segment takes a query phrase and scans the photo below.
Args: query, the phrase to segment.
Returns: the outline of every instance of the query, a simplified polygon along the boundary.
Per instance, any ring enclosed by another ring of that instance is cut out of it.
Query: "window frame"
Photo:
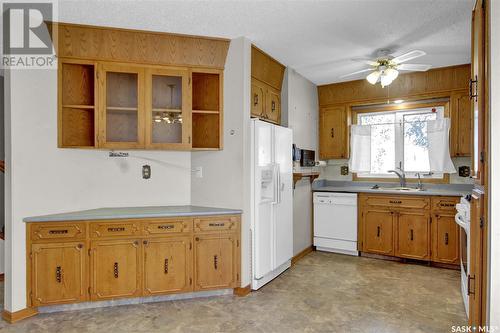
[[[358,122],[358,115],[366,113],[384,113],[428,108],[437,107],[443,107],[443,113],[442,117],[450,117],[450,106],[449,108],[450,100],[447,101],[425,102],[411,102],[396,104],[371,106],[357,106],[364,108],[352,110],[355,105],[351,105],[351,123],[355,126]],[[371,175],[353,173],[353,180],[364,181],[388,181],[397,180],[398,178],[395,174],[383,175],[385,174]],[[449,183],[449,176],[448,172],[443,174],[428,176],[421,174],[422,180],[423,182],[434,183]],[[418,182],[416,172],[405,172],[406,177],[408,182]],[[398,153],[398,145],[396,145],[396,156]],[[400,147],[399,153],[402,154],[401,151],[402,147]]]

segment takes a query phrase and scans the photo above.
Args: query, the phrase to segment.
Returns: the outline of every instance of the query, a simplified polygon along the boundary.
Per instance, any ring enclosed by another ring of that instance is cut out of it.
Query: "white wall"
[[[193,171],[191,183],[191,201],[193,205],[212,206],[230,208],[243,209],[242,222],[242,239],[241,243],[242,251],[242,263],[241,282],[242,286],[250,285],[250,262],[251,258],[250,247],[250,179],[249,175],[250,169],[250,135],[249,131],[250,113],[250,62],[251,46],[250,41],[244,38],[238,38],[231,41],[226,61],[224,75],[224,149],[216,152],[193,152],[191,163],[193,168],[202,167],[202,178],[197,178]]]
[[[489,282],[490,286],[489,309],[489,324],[500,329],[500,93],[500,27],[500,2],[496,1],[490,1],[491,11],[490,15],[491,21],[491,25],[490,29],[491,35],[491,52],[490,56],[491,74],[491,86],[490,90],[491,94],[490,125],[490,184],[489,188],[490,204],[490,238],[489,242],[490,246],[489,260],[490,266],[490,270]]]
[[[285,106],[288,108],[284,114],[287,116],[286,122],[293,131],[293,141],[298,148],[314,150],[318,156],[318,105],[317,88],[314,84],[303,77],[288,67],[283,88],[282,98],[286,100]],[[312,245],[312,225],[312,197],[311,186],[309,179],[305,178],[297,182],[294,192],[294,202],[293,200],[294,213],[293,217],[294,221],[294,255]]]
[[[131,151],[129,158],[109,158],[106,151],[99,151],[57,148],[57,76],[55,70],[13,70],[6,76],[6,170],[6,258],[5,309],[12,312],[26,308],[26,276],[25,225],[21,220],[28,216],[110,206],[134,206],[190,204],[191,152]],[[141,168],[144,163],[152,166],[152,177],[148,180],[141,179]]]

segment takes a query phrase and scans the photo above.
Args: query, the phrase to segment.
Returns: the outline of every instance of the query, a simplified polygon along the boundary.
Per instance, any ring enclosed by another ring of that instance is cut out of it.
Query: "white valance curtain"
[[[444,118],[442,119],[427,121],[427,131],[430,172],[437,173],[456,173],[456,170],[451,159],[449,149],[450,118]],[[371,125],[351,125],[351,138],[349,167],[351,172],[371,172]]]
[[[450,156],[449,145],[450,121],[450,117],[436,120],[427,121],[427,129],[428,147],[430,171],[436,173],[456,173],[456,170]]]
[[[371,125],[351,125],[351,133],[350,148],[351,156],[349,162],[349,169],[353,172],[370,172],[371,168]]]

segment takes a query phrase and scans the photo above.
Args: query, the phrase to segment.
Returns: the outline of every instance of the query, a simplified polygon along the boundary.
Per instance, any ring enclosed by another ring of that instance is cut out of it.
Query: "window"
[[[444,106],[432,107],[382,112],[361,112],[357,114],[357,123],[361,125],[371,125],[371,173],[358,173],[359,177],[393,178],[394,174],[388,172],[388,170],[393,170],[399,167],[403,169],[409,178],[417,177],[417,172],[428,178],[443,178],[443,174],[429,174],[428,142],[427,137],[427,125],[426,121],[440,119],[444,117]]]

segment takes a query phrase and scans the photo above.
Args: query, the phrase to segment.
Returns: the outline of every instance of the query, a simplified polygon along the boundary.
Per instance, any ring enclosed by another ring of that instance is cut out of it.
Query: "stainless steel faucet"
[[[401,188],[406,187],[406,178],[404,172],[405,171],[401,168],[396,168],[400,170],[400,172],[399,172],[396,170],[388,170],[389,173],[394,173],[398,176]]]

